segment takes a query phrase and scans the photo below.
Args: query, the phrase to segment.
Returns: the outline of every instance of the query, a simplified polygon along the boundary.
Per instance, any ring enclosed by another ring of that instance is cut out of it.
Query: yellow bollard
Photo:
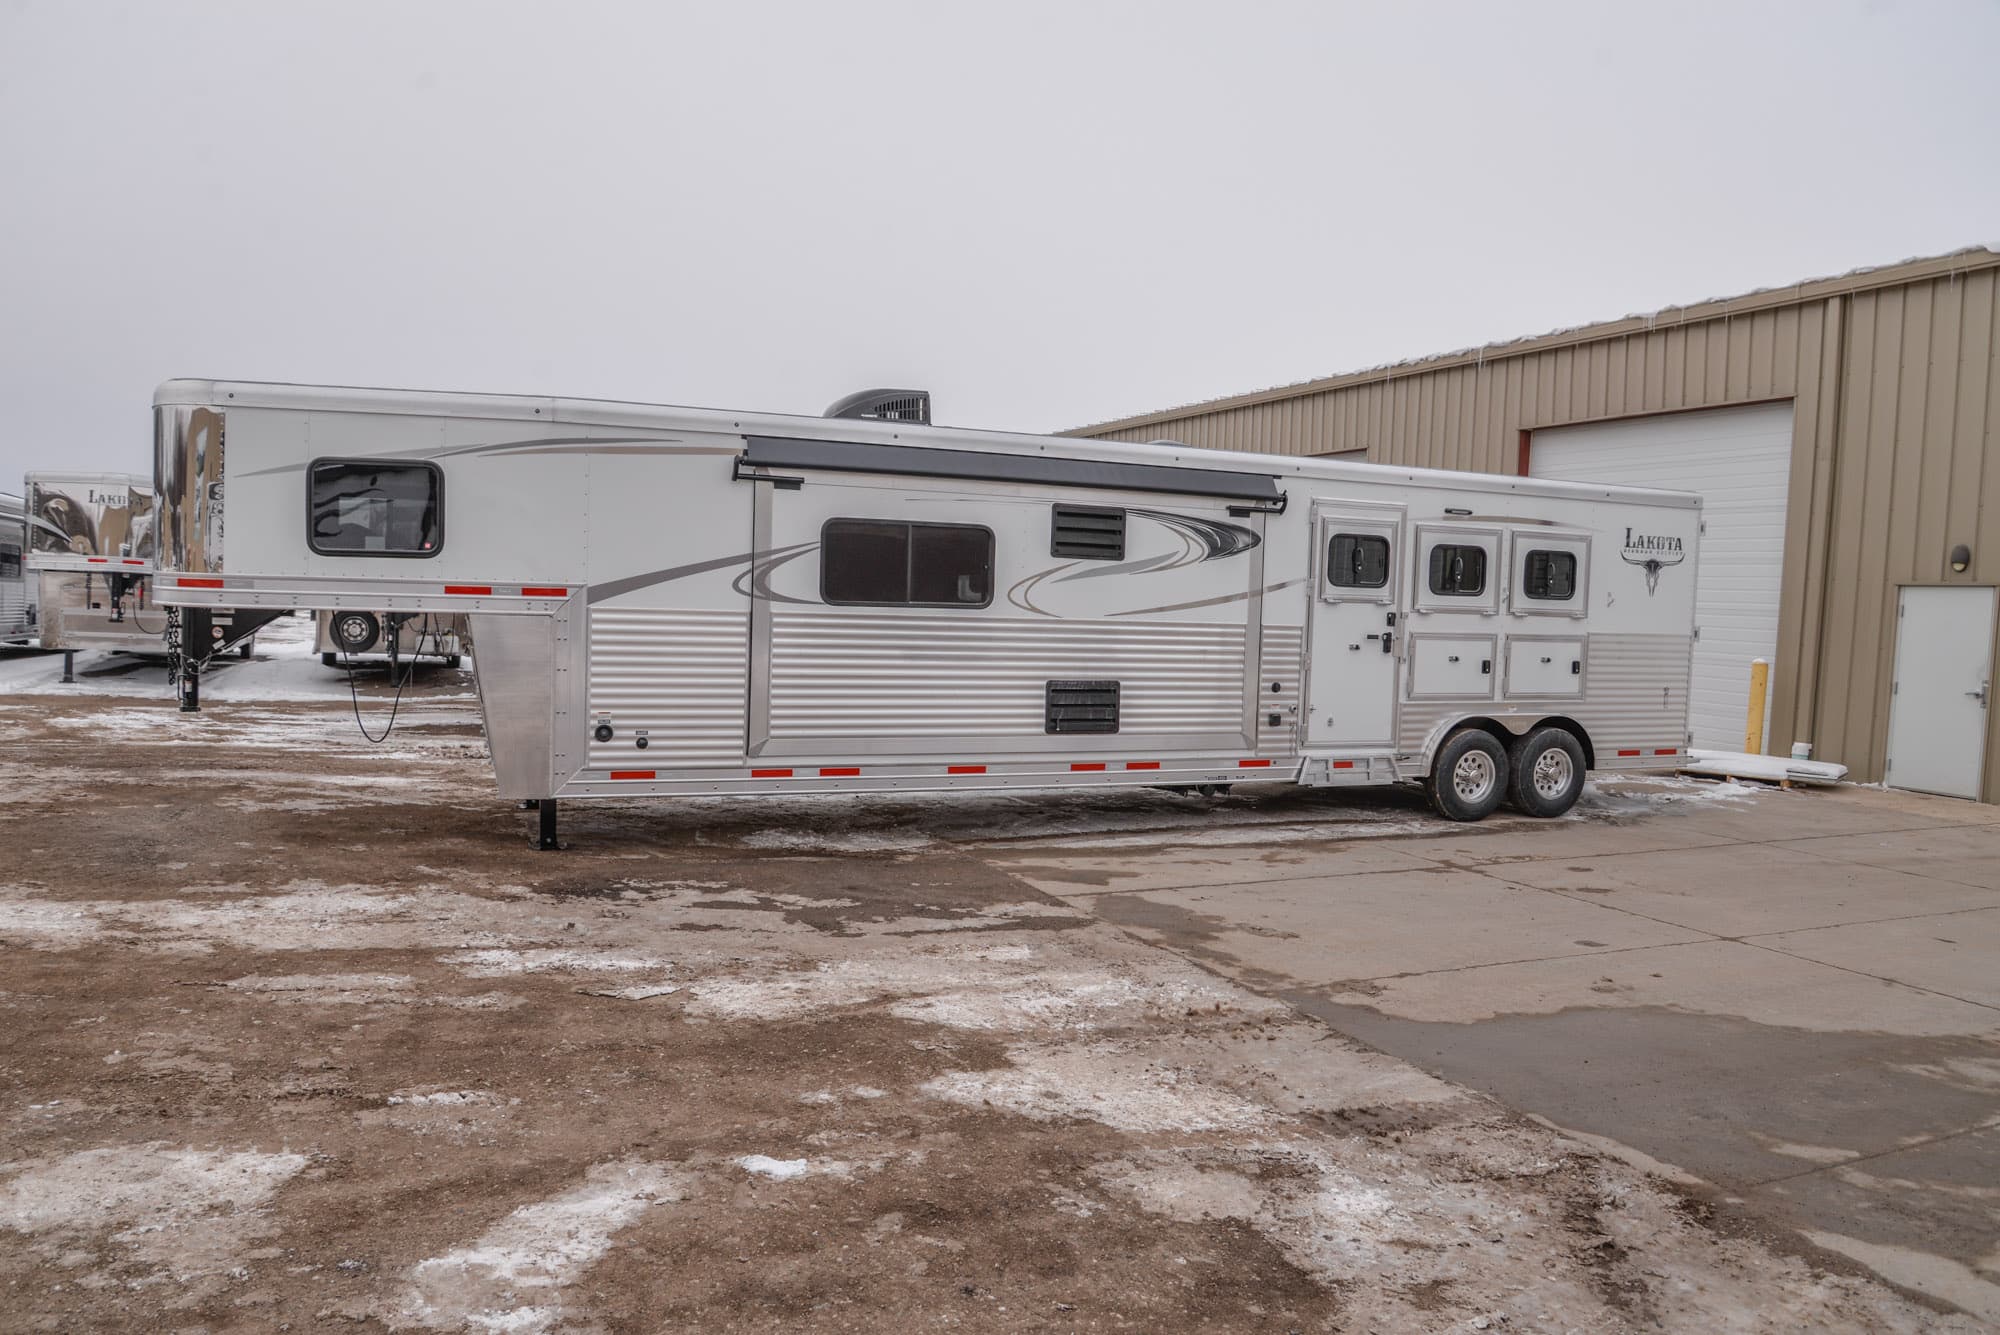
[[[1762,753],[1769,667],[1768,661],[1757,657],[1752,664],[1744,749],[1746,754],[1756,755]]]

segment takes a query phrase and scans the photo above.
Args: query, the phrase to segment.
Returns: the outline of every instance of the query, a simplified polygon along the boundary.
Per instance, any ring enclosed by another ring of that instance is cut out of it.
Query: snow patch
[[[1243,1131],[1263,1127],[1274,1119],[1270,1110],[1180,1070],[1144,1060],[1111,1046],[1065,1049],[1019,1047],[1009,1050],[1010,1068],[992,1071],[948,1073],[921,1086],[924,1094],[969,1107],[990,1106],[1041,1120],[1084,1119],[1131,1132]]]
[[[747,1172],[780,1180],[785,1180],[805,1176],[811,1169],[808,1159],[779,1160],[762,1154],[754,1154],[738,1158],[735,1162]]]
[[[398,1308],[382,1315],[389,1325],[534,1333],[553,1330],[564,1318],[561,1290],[576,1282],[590,1266],[610,1250],[614,1234],[636,1221],[651,1205],[682,1199],[680,1181],[663,1165],[627,1159],[593,1167],[579,1185],[546,1200],[518,1208],[470,1244],[416,1264]]]
[[[285,1182],[308,1165],[304,1154],[174,1149],[161,1142],[142,1145],[97,1148],[5,1166],[13,1175],[0,1184],[0,1227],[33,1236],[49,1255],[72,1249],[90,1235],[117,1228],[108,1239],[129,1248],[133,1257],[184,1281],[229,1272],[249,1242],[272,1231],[260,1210]]]

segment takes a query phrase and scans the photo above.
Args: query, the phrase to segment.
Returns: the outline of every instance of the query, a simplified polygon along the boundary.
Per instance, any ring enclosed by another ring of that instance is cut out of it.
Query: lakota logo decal
[[[1664,568],[1680,564],[1686,558],[1683,540],[1678,536],[1641,534],[1628,527],[1625,532],[1625,542],[1620,556],[1626,563],[1644,567],[1649,597],[1656,592],[1660,574]]]

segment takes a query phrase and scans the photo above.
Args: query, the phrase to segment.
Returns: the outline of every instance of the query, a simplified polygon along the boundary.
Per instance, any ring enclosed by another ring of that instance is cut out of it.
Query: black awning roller
[[[870,443],[750,436],[742,465],[995,481],[1204,496],[1251,503],[1282,505],[1283,497],[1275,478],[1264,474],[1149,464],[1098,461],[1058,456],[993,453]]]

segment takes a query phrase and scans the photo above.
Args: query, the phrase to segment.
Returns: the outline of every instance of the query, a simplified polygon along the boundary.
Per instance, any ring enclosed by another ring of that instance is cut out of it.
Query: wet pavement
[[[1877,791],[1764,791],[1685,802],[1671,818],[1572,822],[1363,844],[1248,850],[1166,848],[1107,857],[1074,840],[1009,850],[1002,863],[1025,880],[1418,1067],[1722,1189],[1726,1197],[1902,1284],[2000,1322],[2000,808]]]

